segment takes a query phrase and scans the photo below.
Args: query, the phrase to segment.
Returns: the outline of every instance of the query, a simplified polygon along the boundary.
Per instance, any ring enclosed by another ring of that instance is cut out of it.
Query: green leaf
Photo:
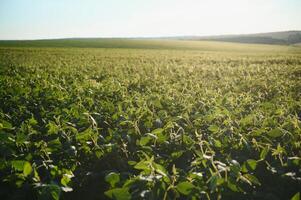
[[[34,117],[32,116],[33,117],[29,120],[29,124],[32,125],[37,125],[38,123]]]
[[[15,181],[15,184],[17,188],[21,188],[24,182],[24,180],[20,179],[19,179]]]
[[[158,128],[154,130],[153,129],[152,134],[153,134],[157,135],[162,133],[164,130],[165,129],[159,128]]]
[[[254,176],[250,174],[245,174],[244,177],[250,181],[250,182],[254,184],[261,185],[261,184],[257,178],[257,177]]]
[[[268,133],[269,136],[275,138],[282,136],[283,134],[282,130],[278,128],[274,128],[276,129],[273,129],[270,131]]]
[[[232,160],[231,162],[231,166],[230,167],[231,171],[237,175],[238,175],[239,171],[240,173],[241,168],[240,164],[235,160]]]
[[[153,134],[157,136],[157,139],[158,143],[164,143],[162,142],[166,141],[167,137],[166,136],[163,132],[164,132],[164,129],[160,128],[158,128],[154,130],[153,129],[152,134]]]
[[[210,182],[210,186],[211,190],[215,190],[216,186],[217,188],[218,182],[217,184],[218,180],[218,177],[216,175],[212,175],[214,176],[211,176],[210,180],[209,178]]]
[[[190,136],[184,134],[183,137],[183,141],[185,144],[190,146],[193,145],[194,141]]]
[[[300,200],[300,192],[298,192],[290,199],[293,200]]]
[[[30,175],[32,171],[32,167],[30,163],[29,162],[25,162],[23,168],[23,172],[24,176],[26,176]]]
[[[105,181],[109,183],[110,183],[110,184],[113,188],[117,182],[118,183],[120,181],[120,177],[118,173],[112,172],[110,173],[107,175],[106,174]]]
[[[239,190],[237,186],[230,181],[228,180],[227,184],[228,188],[235,192],[239,192]]]
[[[47,145],[50,149],[50,151],[53,150],[61,150],[62,146],[61,142],[60,142],[59,138],[55,138],[57,139],[52,140],[47,143]]]
[[[43,186],[39,194],[38,199],[39,200],[59,200],[61,192],[61,188],[56,184],[51,184]]]
[[[131,165],[136,165],[138,163],[135,161],[128,161],[128,164]]]
[[[247,173],[249,168],[248,166],[247,168],[247,164],[245,161],[241,167],[241,171],[244,173]]]
[[[213,133],[217,133],[219,131],[219,127],[216,125],[212,125],[210,126],[209,126],[208,130],[212,132]]]
[[[91,128],[89,128],[84,131],[80,133],[76,134],[76,140],[83,143],[91,139],[91,137],[93,133]]]
[[[21,144],[25,143],[28,137],[27,135],[26,135],[22,132],[18,132],[16,135],[16,142],[17,144]]]
[[[186,182],[182,182],[177,185],[176,188],[180,193],[185,195],[189,195],[191,192],[195,187],[192,183],[185,181]]]
[[[261,151],[260,156],[260,157],[263,161],[265,159],[268,153],[269,149],[270,148],[266,147]]]
[[[183,155],[184,151],[179,150],[181,151],[176,151],[171,153],[171,155],[173,159],[176,159]]]
[[[156,163],[154,163],[154,167],[156,172],[164,176],[167,176],[167,172],[165,168],[161,165]]]
[[[116,189],[112,189],[105,192],[105,195],[112,199],[117,200],[129,200],[131,199],[131,195],[128,191],[128,189],[124,188],[114,188]]]
[[[3,120],[2,120],[0,124],[0,129],[3,129],[1,128],[6,129],[12,129],[12,124],[10,122]]]
[[[140,141],[139,142],[140,145],[143,146],[144,146],[149,143],[152,139],[153,138],[147,136],[145,137],[141,137]]]
[[[249,115],[240,120],[241,125],[244,126],[248,126],[253,124],[254,115],[253,117],[253,115]]]
[[[151,168],[150,168],[148,163],[146,163],[148,162],[143,160],[139,162],[133,167],[136,169],[142,170],[147,172],[151,171]]]
[[[61,179],[61,183],[62,185],[67,187],[69,182],[71,181],[70,177],[67,175],[65,173]]]
[[[46,127],[48,128],[48,134],[51,134],[49,135],[53,134],[57,134],[59,130],[59,127],[53,122],[49,122]]]
[[[221,148],[222,147],[222,143],[218,140],[214,140],[214,146],[218,148]]]
[[[265,129],[263,128],[261,129],[259,129],[252,131],[252,135],[254,136],[258,136],[262,135],[265,131]]]
[[[252,159],[248,159],[246,162],[249,168],[253,170],[255,170],[257,165],[257,161]]]
[[[23,171],[24,167],[26,161],[22,160],[15,160],[11,162],[12,167],[17,171]]]
[[[35,168],[34,170],[33,168],[33,180],[38,181],[36,182],[40,182],[40,178],[38,173]]]

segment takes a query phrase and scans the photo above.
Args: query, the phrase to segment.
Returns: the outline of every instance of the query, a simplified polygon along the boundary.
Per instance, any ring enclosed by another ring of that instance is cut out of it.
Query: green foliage
[[[188,182],[180,182],[176,187],[176,188],[180,193],[185,195],[189,195],[195,187],[192,183]]]
[[[292,200],[300,200],[300,192],[299,192],[295,194],[291,199]]]
[[[23,167],[23,172],[24,176],[26,176],[30,175],[32,171],[32,167],[30,163],[29,162],[25,162],[24,166]]]
[[[129,200],[131,199],[131,195],[130,194],[126,188],[115,188],[105,192],[106,196],[107,196],[112,199],[117,200]]]
[[[55,184],[48,184],[50,185],[45,185],[41,186],[41,190],[39,191],[38,200],[59,200],[60,198],[61,190],[59,186]]]
[[[251,170],[255,170],[257,165],[257,164],[256,160],[250,159],[246,161],[246,162],[248,166]]]
[[[204,43],[184,42],[185,51],[179,50],[175,43],[161,43],[157,41],[153,45],[157,48],[166,48],[172,46],[174,50],[118,49],[34,48],[0,48],[0,176],[1,180],[0,199],[19,199],[26,193],[28,199],[166,199],[271,199],[275,196],[280,199],[299,199],[301,156],[301,125],[300,76],[301,56],[299,49],[294,47],[249,46],[225,44]],[[134,42],[133,45],[142,45]]]
[[[275,138],[279,137],[283,135],[283,131],[282,133],[281,129],[277,128],[274,129],[268,132],[268,135],[271,137]]]
[[[108,174],[105,178],[106,182],[110,183],[111,187],[114,187],[116,184],[117,183],[120,181],[120,177],[119,174],[112,172]]]

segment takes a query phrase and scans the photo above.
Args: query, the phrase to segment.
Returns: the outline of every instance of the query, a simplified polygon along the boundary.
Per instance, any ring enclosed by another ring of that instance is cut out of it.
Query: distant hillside
[[[262,33],[252,34],[232,35],[208,36],[200,37],[196,36],[190,37],[184,37],[178,39],[200,40],[221,41],[228,42],[249,43],[268,44],[272,44],[289,45],[294,44],[301,43],[301,31],[286,31],[282,32],[278,32]]]
[[[183,36],[177,37],[135,38],[75,38],[55,39],[33,40],[0,40],[0,47],[65,47],[88,48],[124,48],[147,49],[182,49],[207,50],[216,49],[216,47],[221,50],[225,50],[234,46],[238,49],[247,47],[250,49],[255,48],[256,45],[224,43],[227,42],[237,43],[268,44],[264,47],[272,45],[289,45],[300,46],[301,42],[301,31],[287,31],[285,32],[261,33],[256,34],[236,35],[206,36]]]

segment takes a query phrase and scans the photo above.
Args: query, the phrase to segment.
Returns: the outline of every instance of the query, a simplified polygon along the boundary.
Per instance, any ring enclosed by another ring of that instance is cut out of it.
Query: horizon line
[[[44,38],[24,39],[1,39],[0,37],[0,41],[30,41],[49,40],[55,40],[74,39],[169,39],[183,37],[181,38],[188,37],[203,37],[203,38],[207,37],[211,37],[230,36],[242,36],[247,35],[266,34],[274,33],[289,32],[301,32],[301,29],[297,30],[297,29],[293,30],[282,30],[276,31],[260,32],[240,33],[219,34],[203,35],[180,35],[152,36],[110,36],[94,36],[88,37],[84,36],[76,37],[60,37]]]

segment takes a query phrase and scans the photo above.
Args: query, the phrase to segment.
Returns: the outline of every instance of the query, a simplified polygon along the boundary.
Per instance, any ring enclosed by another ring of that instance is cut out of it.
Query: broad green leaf
[[[237,186],[235,184],[228,180],[227,184],[228,188],[235,192],[239,192],[239,190]]]
[[[158,173],[164,176],[167,176],[167,172],[165,168],[161,165],[156,163],[154,163],[154,167],[157,173]]]
[[[32,171],[32,167],[30,163],[26,161],[24,164],[23,171],[24,176],[26,176],[30,175]]]
[[[241,167],[241,171],[244,173],[247,173],[249,168],[248,166],[247,168],[247,164],[245,161]]]
[[[167,137],[166,136],[163,132],[164,132],[164,129],[160,128],[156,128],[158,129],[153,130],[151,133],[157,136],[157,141],[160,143],[164,143],[162,142],[166,141]]]
[[[261,128],[263,129],[259,129],[252,131],[252,135],[254,136],[258,136],[262,135],[265,131],[265,129]]]
[[[192,183],[185,181],[186,182],[182,182],[177,185],[176,188],[180,193],[185,195],[189,195],[191,192],[195,187]]]
[[[118,183],[120,181],[120,177],[118,173],[112,172],[108,174],[108,176],[107,174],[105,178],[106,182],[107,182],[113,187],[115,187],[116,183]]]
[[[268,153],[269,149],[270,148],[266,147],[261,151],[260,156],[260,157],[263,161],[265,159]]]
[[[253,170],[255,170],[257,165],[257,161],[252,159],[248,159],[246,162],[249,168]]]
[[[218,140],[214,140],[214,146],[218,148],[221,148],[222,147],[222,143]]]
[[[212,132],[213,133],[217,133],[219,131],[219,127],[216,125],[212,125],[210,126],[209,126],[208,130]]]
[[[231,171],[235,173],[236,174],[238,174],[240,172],[241,168],[240,164],[235,160],[232,160],[231,162],[231,166],[230,167]]]
[[[165,130],[161,128],[158,128],[154,130],[153,129],[152,134],[153,134],[157,135],[163,132]]]
[[[270,131],[268,133],[269,136],[275,138],[282,136],[283,134],[282,130],[278,128],[274,128],[276,129],[273,129]]]
[[[134,168],[137,169],[142,170],[146,172],[150,172],[151,170],[151,169],[148,163],[146,162],[148,161],[141,161],[135,165]]]
[[[131,195],[128,190],[127,188],[115,188],[110,190],[109,190],[105,192],[105,195],[112,199],[117,200],[129,200],[131,199]]]
[[[27,162],[23,160],[15,160],[11,162],[12,167],[16,170],[19,171],[23,171],[25,163]]]
[[[64,174],[62,178],[61,179],[61,183],[62,185],[67,187],[69,182],[71,181],[70,177],[69,176]]]
[[[298,192],[290,199],[293,200],[300,200],[300,192]]]
[[[141,137],[141,138],[139,142],[140,145],[143,146],[144,146],[149,143],[152,139],[151,137],[147,136],[145,137]]]

